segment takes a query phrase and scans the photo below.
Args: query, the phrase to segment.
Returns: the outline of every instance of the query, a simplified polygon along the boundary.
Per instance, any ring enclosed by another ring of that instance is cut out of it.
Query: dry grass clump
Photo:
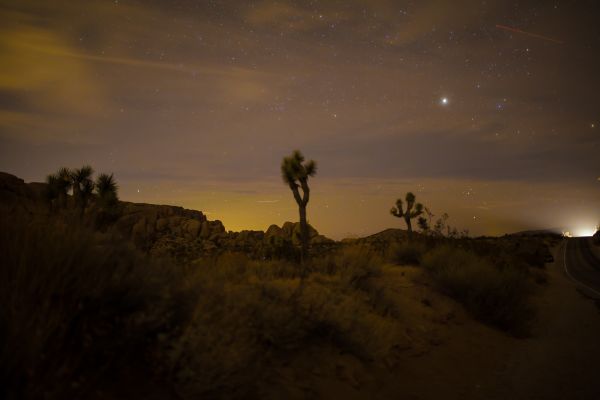
[[[143,349],[151,343],[160,332],[170,330],[178,321],[169,287],[174,287],[175,278],[172,269],[145,259],[121,242],[107,237],[97,237],[82,228],[55,224],[46,220],[38,223],[14,217],[4,220],[0,235],[0,366],[0,398],[79,398],[107,374],[130,360],[142,357]]]
[[[477,319],[496,327],[510,332],[516,335],[527,335],[534,313],[530,301],[530,296],[533,290],[532,284],[526,271],[516,267],[507,266],[500,268],[494,265],[487,259],[461,249],[451,247],[446,245],[434,249],[423,256],[422,266],[429,272],[440,289],[463,304],[468,311]]]
[[[392,263],[400,265],[420,265],[423,255],[427,252],[428,248],[426,244],[420,241],[414,240],[404,241],[396,243],[390,246],[389,250],[387,251],[386,258]]]

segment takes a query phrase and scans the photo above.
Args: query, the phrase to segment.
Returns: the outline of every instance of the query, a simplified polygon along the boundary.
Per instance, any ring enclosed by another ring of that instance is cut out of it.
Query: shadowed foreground
[[[545,245],[555,243],[555,238],[507,238],[453,239],[415,235],[410,241],[404,232],[394,230],[344,243],[328,243],[329,251],[312,256],[304,277],[293,254],[270,252],[271,260],[258,259],[255,251],[212,250],[190,261],[190,257],[151,257],[139,236],[129,236],[118,220],[100,230],[93,224],[94,208],[82,218],[79,213],[49,214],[22,188],[15,191],[0,190],[2,225],[0,232],[0,339],[0,397],[9,399],[32,398],[60,399],[65,398],[113,399],[140,398],[375,398],[439,398],[456,399],[489,397],[502,398],[502,394],[546,393],[539,390],[553,386],[541,365],[547,360],[576,375],[581,363],[563,363],[562,358],[549,358],[548,346],[579,351],[592,334],[566,347],[560,340],[570,340],[565,334],[549,342],[544,335],[561,306],[585,302],[551,270],[549,279],[544,269]],[[547,302],[558,286],[573,302]],[[127,214],[128,224],[136,226],[144,215]],[[594,392],[593,383],[587,382],[585,394]],[[188,229],[179,231],[189,241],[205,239],[190,239]],[[590,323],[588,312],[579,321]],[[543,312],[536,323],[536,307]],[[174,224],[169,237],[176,241]]]

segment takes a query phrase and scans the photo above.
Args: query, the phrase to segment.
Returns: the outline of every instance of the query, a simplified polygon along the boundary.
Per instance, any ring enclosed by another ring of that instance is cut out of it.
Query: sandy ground
[[[426,282],[421,281],[416,270],[406,269],[406,276],[394,282],[403,293],[398,297],[407,311],[407,325],[415,324],[412,333],[415,339],[412,348],[402,353],[394,366],[368,365],[348,355],[340,355],[332,349],[307,349],[286,365],[279,368],[263,398],[314,399],[327,398],[362,399],[529,399],[561,399],[584,400],[600,399],[600,374],[595,368],[600,360],[600,314],[594,300],[580,293],[563,272],[563,244],[554,249],[555,262],[547,265],[549,281],[536,298],[539,314],[532,338],[517,339],[476,322],[467,316],[459,305],[433,292]],[[424,299],[428,300],[428,306],[420,307]]]
[[[535,336],[531,339],[517,343],[506,359],[506,369],[498,375],[497,386],[492,384],[484,397],[492,399],[570,399],[575,400],[600,399],[600,375],[596,369],[600,360],[600,314],[595,301],[579,290],[564,272],[564,242],[555,251],[555,263],[548,266],[549,284],[544,293],[537,299],[540,313]]]

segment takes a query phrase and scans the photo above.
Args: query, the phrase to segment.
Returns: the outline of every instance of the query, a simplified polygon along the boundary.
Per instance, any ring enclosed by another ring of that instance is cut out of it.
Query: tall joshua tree
[[[301,261],[303,264],[308,255],[309,236],[306,212],[306,208],[309,201],[310,191],[308,184],[308,179],[316,174],[316,163],[312,160],[304,163],[305,159],[300,151],[296,150],[289,156],[284,158],[281,165],[281,169],[283,180],[290,188],[297,203],[299,208],[301,243]],[[302,189],[302,195],[301,197],[299,189]]]
[[[76,203],[81,209],[82,215],[88,200],[93,190],[94,184],[91,178],[94,172],[92,166],[86,165],[78,169],[72,170],[70,174],[72,184],[73,196]]]
[[[404,209],[402,200],[397,198],[396,206],[391,208],[390,212],[393,216],[404,219],[406,223],[409,235],[412,235],[412,230],[411,219],[413,219],[420,216],[423,212],[424,206],[420,203],[415,203],[415,196],[412,192],[408,192],[405,197],[406,203],[406,209]]]

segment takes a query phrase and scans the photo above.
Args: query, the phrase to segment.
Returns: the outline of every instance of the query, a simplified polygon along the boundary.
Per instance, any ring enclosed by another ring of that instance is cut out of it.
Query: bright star
[[[447,97],[442,97],[444,98],[441,98],[440,102],[442,105],[446,105],[450,102],[449,101]]]

